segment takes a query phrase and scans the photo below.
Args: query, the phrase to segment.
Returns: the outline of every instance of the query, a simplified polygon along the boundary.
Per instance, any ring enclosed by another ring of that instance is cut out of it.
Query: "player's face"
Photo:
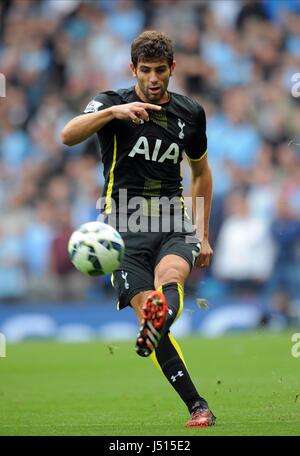
[[[165,103],[168,99],[167,88],[169,83],[169,79],[173,72],[175,67],[175,60],[170,67],[166,59],[157,61],[139,61],[136,69],[132,64],[130,65],[133,76],[135,76],[137,80],[136,90],[139,97],[144,101],[154,103]]]

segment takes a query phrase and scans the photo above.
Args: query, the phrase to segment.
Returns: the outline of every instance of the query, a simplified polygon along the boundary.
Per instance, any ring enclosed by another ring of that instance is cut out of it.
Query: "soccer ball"
[[[124,243],[119,233],[111,226],[101,222],[96,221],[86,223],[80,226],[78,230],[74,231],[70,238],[68,245],[68,250],[69,256],[72,262],[77,269],[84,274],[92,276],[104,275],[112,273],[120,264],[123,258],[125,248]]]

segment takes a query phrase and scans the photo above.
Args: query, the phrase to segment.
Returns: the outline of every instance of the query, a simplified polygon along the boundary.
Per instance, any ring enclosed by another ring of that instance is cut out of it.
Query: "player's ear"
[[[172,76],[174,72],[176,66],[176,62],[174,59],[170,67],[170,76]]]
[[[136,77],[136,69],[134,65],[132,64],[134,63],[130,63],[130,69],[133,77]]]

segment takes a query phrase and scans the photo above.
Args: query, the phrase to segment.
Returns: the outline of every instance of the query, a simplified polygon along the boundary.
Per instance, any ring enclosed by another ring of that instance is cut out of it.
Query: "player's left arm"
[[[211,208],[212,194],[212,176],[207,157],[206,115],[204,109],[198,104],[196,118],[196,127],[195,132],[186,148],[186,152],[192,171],[192,186],[193,208],[194,218],[196,226],[197,235],[201,243],[201,251],[194,266],[207,267],[210,263],[213,252],[209,242],[209,224]]]
[[[212,249],[209,242],[209,225],[211,209],[212,193],[212,176],[208,161],[207,156],[205,153],[200,160],[189,160],[192,172],[192,187],[193,209],[196,227],[197,235],[201,243],[201,251],[194,266],[205,267],[209,266],[213,253]]]

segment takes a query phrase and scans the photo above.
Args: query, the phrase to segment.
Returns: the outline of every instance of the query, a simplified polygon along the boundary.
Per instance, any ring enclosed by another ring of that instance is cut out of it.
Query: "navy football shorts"
[[[125,254],[122,262],[120,266],[112,275],[112,283],[118,295],[118,308],[121,309],[129,305],[132,298],[141,291],[154,290],[154,270],[156,266],[164,256],[171,254],[176,255],[185,259],[191,268],[200,252],[200,242],[196,236],[194,227],[190,221],[185,218],[184,225],[180,231],[170,223],[170,229],[168,233],[161,230],[157,232],[149,230],[146,232],[120,232],[125,244]]]

